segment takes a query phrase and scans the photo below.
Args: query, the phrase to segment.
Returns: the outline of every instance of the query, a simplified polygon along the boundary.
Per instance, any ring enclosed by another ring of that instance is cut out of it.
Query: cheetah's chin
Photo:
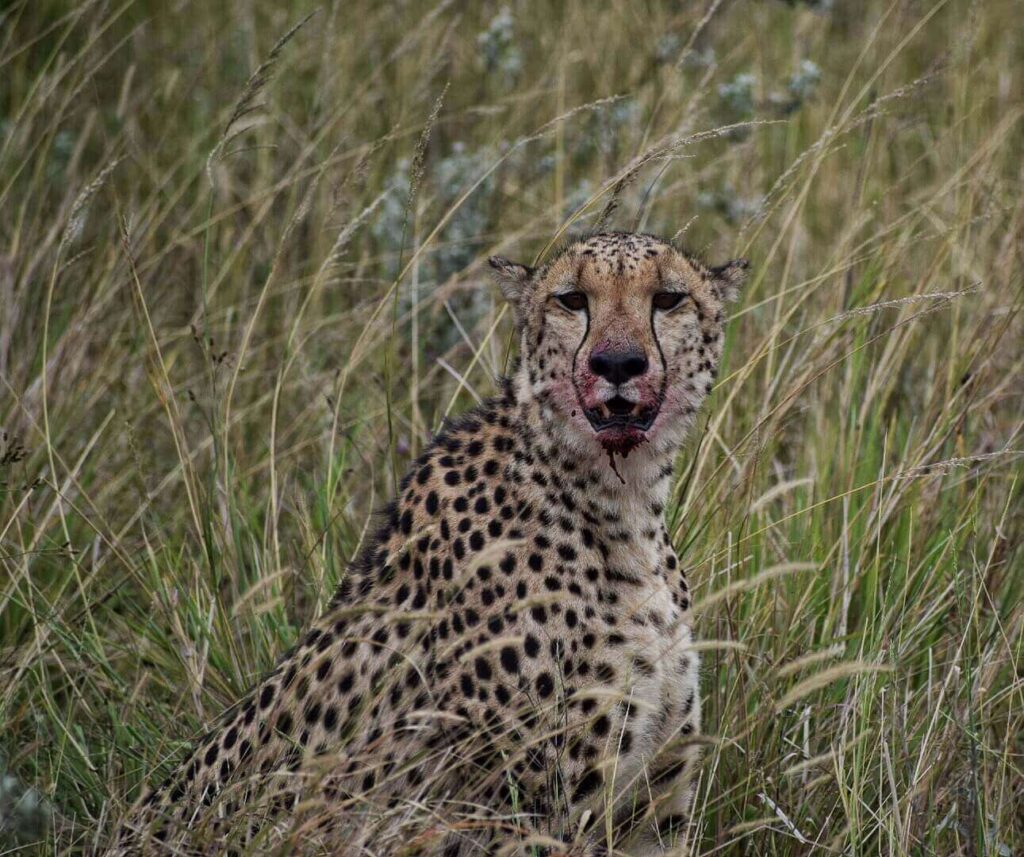
[[[597,432],[597,439],[607,453],[612,454],[617,454],[624,458],[632,451],[648,440],[646,432],[639,427],[630,425],[622,425],[603,429]]]

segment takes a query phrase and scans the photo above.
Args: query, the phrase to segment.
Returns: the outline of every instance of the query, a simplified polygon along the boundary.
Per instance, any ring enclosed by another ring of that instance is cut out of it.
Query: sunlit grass
[[[1019,854],[1024,844],[1024,565],[1022,561],[1024,204],[1020,198],[1024,57],[1013,0],[868,3],[552,4],[193,4],[58,2],[14,2],[0,13],[0,790],[0,838],[55,854],[101,842],[113,819],[285,650],[328,599],[402,472],[443,418],[490,394],[511,358],[510,321],[481,264],[491,252],[532,261],[569,235],[600,226],[661,232],[715,261],[749,255],[753,274],[729,328],[725,372],[679,466],[670,528],[696,589],[708,749],[701,775],[694,850],[716,854]]]

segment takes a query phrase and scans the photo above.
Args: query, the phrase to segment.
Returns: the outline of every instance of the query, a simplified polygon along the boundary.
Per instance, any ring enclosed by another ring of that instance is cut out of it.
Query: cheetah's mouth
[[[645,440],[645,432],[649,430],[657,415],[658,407],[643,406],[639,403],[631,402],[618,394],[594,407],[585,409],[585,414],[592,427],[597,434],[598,439],[607,450],[625,455]]]

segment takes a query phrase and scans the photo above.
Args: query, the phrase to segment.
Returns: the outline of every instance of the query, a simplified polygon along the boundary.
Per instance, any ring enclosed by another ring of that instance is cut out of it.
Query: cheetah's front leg
[[[695,853],[695,837],[690,823],[696,792],[696,771],[700,757],[700,747],[694,740],[699,731],[699,721],[695,718],[686,722],[680,731],[685,737],[672,748],[671,753],[667,750],[655,764],[648,778],[637,786],[643,793],[644,801],[637,801],[637,805],[643,807],[634,817],[635,826],[620,848],[622,852],[633,857],[661,857],[668,854],[681,855]]]

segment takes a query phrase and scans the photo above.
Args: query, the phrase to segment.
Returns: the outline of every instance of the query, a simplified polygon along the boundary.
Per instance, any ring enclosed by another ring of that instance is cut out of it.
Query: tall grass
[[[1016,0],[616,3],[282,2],[187,3],[21,0],[0,9],[0,760],[0,830],[10,846],[58,854],[100,843],[110,821],[282,652],[324,604],[365,535],[370,516],[442,419],[490,393],[510,358],[510,320],[480,267],[489,252],[537,259],[562,236],[601,226],[662,232],[713,258],[749,255],[754,274],[730,325],[725,375],[679,465],[671,530],[695,586],[709,748],[702,771],[696,831],[701,854],[1020,854],[1024,846],[1023,266],[1024,43]]]

